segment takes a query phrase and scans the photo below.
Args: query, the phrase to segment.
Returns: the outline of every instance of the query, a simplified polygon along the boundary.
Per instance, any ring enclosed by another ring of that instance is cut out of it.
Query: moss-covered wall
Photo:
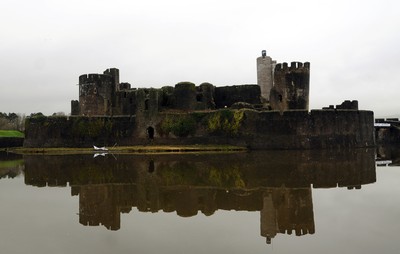
[[[133,119],[129,117],[89,117],[79,116],[61,117],[35,117],[27,118],[25,125],[26,127],[24,146],[27,147],[91,147],[92,145],[103,146],[103,145],[110,146],[120,142],[125,143],[129,140],[135,127],[135,124]]]
[[[287,111],[282,114],[276,111],[258,111],[246,109],[237,110],[227,109],[223,109],[209,112],[173,113],[161,113],[155,116],[149,117],[145,115],[138,117],[35,117],[26,119],[26,136],[24,146],[29,147],[89,147],[93,145],[102,145],[111,146],[115,144],[122,145],[145,145],[150,143],[161,145],[219,144],[246,146],[252,149],[304,149],[358,147],[366,147],[375,145],[373,121],[373,111],[348,110]],[[153,133],[150,139],[149,128]]]

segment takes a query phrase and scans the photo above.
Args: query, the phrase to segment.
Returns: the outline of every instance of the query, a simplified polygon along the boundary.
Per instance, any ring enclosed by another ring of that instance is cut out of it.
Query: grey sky
[[[400,20],[398,13],[400,2],[396,0],[336,0],[332,1],[310,0],[299,1],[295,0],[249,0],[245,1],[225,0],[148,0],[144,1],[104,0],[2,0],[0,22],[1,29],[0,42],[0,87],[0,112],[18,112],[23,113],[42,112],[46,114],[62,111],[70,114],[70,101],[78,98],[78,76],[87,73],[100,73],[110,67],[120,68],[121,82],[129,82],[134,87],[158,87],[175,84],[181,81],[191,81],[197,84],[207,81],[217,86],[256,83],[256,59],[264,48],[277,62],[292,61],[311,62],[311,89],[310,108],[319,108],[332,104],[338,104],[347,99],[358,99],[360,108],[374,110],[376,116],[388,116],[400,114],[398,105],[400,77],[397,73],[400,68]]]

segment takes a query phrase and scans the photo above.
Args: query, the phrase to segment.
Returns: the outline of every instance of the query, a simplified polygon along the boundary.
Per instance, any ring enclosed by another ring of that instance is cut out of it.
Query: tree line
[[[0,112],[0,130],[17,130],[23,132],[24,132],[25,126],[25,121],[26,117],[25,114],[13,113],[6,113]],[[28,116],[30,117],[45,116],[40,112],[36,113],[32,113]],[[51,115],[53,116],[63,116],[67,115],[63,112],[56,112]]]
[[[24,131],[24,124],[26,116],[24,114],[8,113],[9,114],[0,112],[0,130],[13,130]]]

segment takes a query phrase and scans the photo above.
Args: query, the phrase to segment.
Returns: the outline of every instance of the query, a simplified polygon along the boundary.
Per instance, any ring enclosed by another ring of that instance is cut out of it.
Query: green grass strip
[[[8,138],[13,137],[20,138],[24,138],[24,134],[22,132],[14,130],[0,130],[0,138],[3,137]]]

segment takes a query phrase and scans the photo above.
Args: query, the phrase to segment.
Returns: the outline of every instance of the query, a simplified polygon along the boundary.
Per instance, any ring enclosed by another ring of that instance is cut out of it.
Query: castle
[[[79,100],[71,101],[71,116],[61,117],[30,118],[26,122],[25,147],[89,147],[94,144],[109,145],[144,145],[150,143],[160,145],[227,144],[247,147],[251,149],[300,149],[362,147],[375,146],[373,111],[358,110],[358,101],[346,101],[340,105],[327,107],[320,110],[309,110],[310,62],[277,63],[262,50],[262,55],[257,58],[257,84],[218,87],[206,82],[197,86],[190,82],[182,82],[172,86],[166,86],[158,89],[152,88],[132,88],[129,83],[119,83],[119,70],[115,68],[108,69],[102,74],[84,74],[79,77]]]
[[[103,74],[84,74],[79,77],[79,101],[71,101],[71,115],[101,116],[108,115],[135,115],[140,112],[146,111],[154,114],[160,111],[173,110],[193,111],[206,110],[214,110],[224,108],[239,108],[244,107],[259,110],[277,110],[281,111],[294,110],[308,110],[309,104],[309,85],[310,63],[291,62],[290,68],[287,63],[277,64],[263,50],[262,55],[257,60],[258,85],[248,85],[217,87],[209,83],[204,83],[197,86],[189,82],[182,82],[173,86],[166,86],[159,89],[143,89],[131,88],[130,83],[119,83],[119,70],[115,68],[105,70]]]

